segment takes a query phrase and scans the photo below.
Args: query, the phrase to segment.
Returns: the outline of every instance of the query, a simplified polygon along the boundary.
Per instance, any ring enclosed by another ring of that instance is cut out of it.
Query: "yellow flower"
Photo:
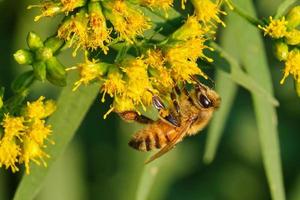
[[[111,21],[114,27],[115,31],[119,34],[119,38],[126,41],[130,43],[133,43],[137,35],[138,36],[142,36],[145,30],[149,29],[151,27],[149,21],[149,19],[142,14],[142,12],[137,9],[130,4],[124,1],[120,0],[113,0],[115,1],[103,2],[105,9],[106,7],[105,13],[106,17]]]
[[[131,99],[135,105],[137,105],[141,104],[145,111],[145,106],[146,106],[150,105],[152,100],[152,96],[150,97],[149,93],[152,94],[148,91],[153,91],[153,89],[149,80],[148,75],[147,66],[143,59],[141,58],[135,58],[137,59],[132,59],[125,61],[123,65],[124,67],[122,68],[125,73],[127,78],[126,82],[127,88],[126,92],[126,96]]]
[[[286,40],[287,44],[292,45],[299,45],[300,43],[300,31],[296,29],[292,29],[291,31],[287,32],[286,36]]]
[[[50,135],[52,131],[51,130],[51,126],[49,125],[45,125],[45,120],[41,120],[37,119],[35,120],[33,120],[33,121],[28,128],[26,135],[32,140],[33,140],[41,146],[45,145],[44,144],[45,139],[47,139],[49,135]]]
[[[40,19],[44,17],[51,17],[62,12],[62,8],[61,3],[57,2],[48,1],[44,1],[39,5],[31,5],[27,7],[27,9],[38,8],[40,8],[42,13],[34,18],[34,21],[38,21]]]
[[[11,168],[12,172],[20,171],[16,165],[18,162],[18,157],[21,153],[21,148],[15,142],[15,140],[3,137],[0,141],[0,167],[2,167],[4,165],[6,169]]]
[[[162,52],[159,50],[148,50],[147,53],[147,57],[145,58],[145,62],[150,68],[150,73],[152,76],[150,78],[152,85],[162,93],[166,93],[170,91],[171,91],[174,86],[174,83],[170,75],[170,69],[166,68],[165,65],[165,59],[163,56]]]
[[[38,144],[35,140],[33,140],[27,136],[24,139],[22,150],[19,161],[20,163],[24,163],[25,165],[26,170],[26,174],[29,174],[30,172],[30,161],[32,161],[39,165],[41,164],[40,161],[46,168],[47,164],[44,160],[44,158],[49,158],[50,156],[43,151],[42,146]]]
[[[45,102],[44,103],[45,97],[41,96],[39,99],[33,102],[27,102],[26,115],[28,117],[32,119],[42,119],[47,117],[53,113],[56,109],[56,105],[55,105],[54,101],[50,100]]]
[[[102,12],[99,2],[91,2],[89,5],[89,39],[87,45],[87,47],[92,49],[101,48],[105,55],[109,49],[107,46],[108,42],[109,44],[111,40],[110,34],[112,29],[108,29],[106,24],[106,20]]]
[[[178,40],[185,40],[192,39],[198,37],[202,37],[207,33],[209,32],[209,29],[206,25],[205,27],[201,25],[198,21],[196,16],[190,16],[182,26],[174,32],[171,36],[171,38]]]
[[[117,95],[114,99],[113,106],[115,112],[122,112],[127,111],[136,110],[136,108],[132,100],[124,96]]]
[[[40,5],[32,5],[28,6],[28,9],[35,8],[41,8],[41,10],[42,14],[35,17],[34,21],[37,21],[43,17],[51,17],[57,14],[64,12],[67,14],[72,11],[76,8],[80,7],[84,5],[86,1],[84,0],[65,0],[55,1],[43,0]]]
[[[300,50],[296,49],[295,49],[288,53],[287,59],[285,63],[284,75],[280,83],[283,84],[288,75],[290,75],[291,74],[298,83],[299,85],[300,81]]]
[[[173,0],[140,0],[140,4],[151,8],[153,9],[160,8],[166,11],[167,10],[172,6],[173,6]]]
[[[103,101],[104,103],[104,97],[106,93],[110,95],[112,97],[118,94],[120,94],[124,92],[126,88],[125,82],[126,81],[122,80],[122,74],[119,72],[115,71],[113,72],[108,74],[107,78],[104,82],[101,89],[103,93],[102,103]]]
[[[1,124],[3,126],[4,130],[5,137],[10,140],[11,140],[15,137],[19,138],[19,140],[26,129],[26,127],[24,124],[24,118],[22,117],[12,117],[8,115],[10,114],[5,114],[3,121]]]
[[[227,15],[226,14],[226,12],[220,10],[220,7],[223,1],[224,0],[216,0],[216,2],[212,2],[211,0],[193,0],[191,1],[195,9],[195,13],[197,17],[197,19],[205,24],[205,25],[210,24],[214,24],[214,22],[222,24],[224,27],[225,25],[225,23],[220,19],[219,14]]]
[[[60,0],[62,5],[62,10],[67,13],[68,13],[74,10],[74,9],[82,6],[85,5],[86,1],[87,0]]]
[[[62,23],[58,29],[58,37],[68,42],[70,47],[74,45],[75,49],[73,55],[76,55],[77,50],[81,47],[86,48],[86,44],[88,43],[88,23],[89,21],[87,16],[85,12],[81,11],[75,15],[70,17]]]
[[[108,66],[104,63],[99,62],[95,60],[90,60],[86,59],[85,63],[82,63],[80,64],[76,67],[79,71],[80,78],[76,83],[75,81],[73,90],[74,91],[82,84],[87,85],[92,81],[97,80],[95,79],[100,79],[103,74],[106,73],[107,67]]]
[[[264,26],[259,25],[258,27],[264,31],[264,35],[268,35],[273,38],[277,39],[279,38],[283,38],[287,33],[287,26],[288,22],[286,21],[284,17],[283,17],[280,19],[273,19],[271,15],[269,18],[269,22],[270,21],[268,25]]]
[[[208,47],[204,45],[205,38],[194,38],[196,39],[187,40],[189,41],[180,42],[174,45],[166,50],[165,55],[166,61],[170,64],[172,77],[176,82],[179,81],[186,81],[190,82],[191,80],[190,75],[198,74],[206,78],[208,78],[207,77],[197,65],[196,61],[200,58],[203,58],[210,62],[213,60],[211,59],[206,57],[203,52],[204,49]]]

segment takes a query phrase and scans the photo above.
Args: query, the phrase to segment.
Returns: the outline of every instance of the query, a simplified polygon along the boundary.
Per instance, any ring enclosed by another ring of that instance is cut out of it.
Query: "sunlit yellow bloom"
[[[63,8],[62,9],[63,11],[67,13],[73,11],[74,9],[82,6],[85,5],[86,1],[87,0],[60,0]]]
[[[125,82],[126,81],[122,80],[122,75],[121,73],[116,71],[116,72],[109,73],[106,80],[104,82],[102,86],[103,96],[102,102],[103,100],[104,102],[104,96],[106,93],[110,95],[112,97],[118,94],[120,94],[124,92],[126,88]]]
[[[8,114],[5,114],[3,121],[1,124],[3,126],[4,130],[5,137],[10,140],[11,140],[15,137],[20,138],[22,134],[23,134],[26,129],[26,128],[24,125],[24,118],[22,117],[13,117]]]
[[[287,33],[287,26],[288,22],[286,21],[284,17],[283,17],[280,19],[273,19],[271,15],[269,18],[269,24],[265,26],[259,26],[261,25],[257,26],[264,31],[264,35],[269,35],[271,37],[276,39],[284,37]]]
[[[174,83],[170,75],[170,69],[166,68],[165,65],[165,59],[163,56],[162,52],[159,50],[147,50],[147,55],[145,59],[145,63],[150,67],[150,74],[153,76],[150,79],[153,86],[161,92],[164,93],[171,90],[174,86]]]
[[[66,20],[62,23],[58,30],[58,37],[68,42],[70,47],[74,45],[75,46],[74,55],[76,55],[77,50],[81,47],[86,48],[86,44],[88,43],[88,23],[89,21],[87,16],[85,12],[84,13],[83,11],[78,13],[74,16],[72,16]]]
[[[216,0],[216,2],[214,2],[210,0],[193,0],[191,1],[195,9],[195,13],[197,17],[197,19],[207,25],[208,24],[214,24],[214,22],[216,22],[221,24],[225,27],[225,23],[220,19],[219,15],[221,14],[226,15],[226,12],[220,10],[220,7],[223,1],[224,0]]]
[[[152,8],[160,8],[166,11],[167,10],[172,6],[173,6],[173,0],[140,0],[141,5],[142,5]]]
[[[64,0],[56,1],[42,0],[41,3],[42,4],[28,6],[28,9],[35,8],[40,8],[42,13],[41,15],[36,16],[34,20],[37,21],[41,18],[44,17],[51,17],[57,14],[64,12],[67,14],[72,11],[76,8],[83,6],[85,4],[85,0]]]
[[[41,120],[38,119],[34,120],[33,121],[30,125],[27,131],[26,135],[32,140],[33,140],[41,146],[45,145],[44,144],[45,139],[47,139],[49,135],[50,135],[52,131],[51,130],[51,126],[49,125],[45,125],[45,120]]]
[[[165,55],[166,60],[171,66],[171,73],[174,80],[179,81],[191,81],[190,79],[190,75],[198,74],[206,78],[208,78],[207,77],[197,65],[196,61],[200,58],[204,58],[208,61],[212,61],[211,59],[206,57],[203,52],[203,50],[208,47],[204,45],[204,41],[206,41],[202,38],[197,38],[195,39],[190,40],[183,42],[181,42],[166,50]]]
[[[106,24],[106,20],[102,12],[99,2],[92,2],[94,3],[90,3],[89,18],[89,39],[87,45],[87,47],[92,49],[101,48],[104,53],[105,55],[109,49],[107,45],[111,40],[110,34],[112,29],[108,29]]]
[[[280,83],[283,84],[285,80],[288,76],[288,75],[292,75],[297,82],[300,83],[300,50],[296,49],[295,49],[290,52],[289,53],[287,59],[285,63],[284,75]]]
[[[296,29],[292,29],[291,31],[287,32],[286,37],[285,35],[286,39],[286,43],[290,45],[299,45],[300,43],[300,31]]]
[[[73,91],[74,91],[82,84],[86,85],[90,83],[90,82],[101,78],[102,75],[106,72],[107,66],[103,63],[93,60],[86,59],[86,61],[85,62],[78,65],[77,68],[79,72],[80,78],[77,82],[74,83],[74,86]]]
[[[106,9],[105,12],[106,17],[111,21],[114,27],[115,31],[119,34],[119,38],[128,42],[132,44],[136,37],[137,36],[142,36],[145,30],[150,28],[151,27],[149,21],[149,19],[142,14],[143,13],[136,8],[135,8],[130,4],[124,1],[118,0],[113,0],[115,1],[110,1],[106,3],[104,2],[103,2]]]
[[[46,161],[45,163],[44,158],[49,158],[49,155],[44,152],[42,148],[44,147],[42,146],[41,146],[34,140],[26,136],[24,139],[22,150],[19,161],[20,163],[24,163],[25,164],[26,172],[28,175],[30,172],[30,161],[32,161],[39,165],[42,163],[45,167],[47,166]]]
[[[131,99],[132,99],[134,104],[136,105],[141,104],[145,110],[146,108],[144,107],[150,105],[152,100],[149,94],[149,90],[152,91],[152,87],[148,77],[147,65],[146,64],[143,60],[142,58],[137,58],[135,59],[131,59],[125,62],[122,68],[126,75],[127,79],[126,81],[127,85],[126,96]]]
[[[44,1],[39,5],[31,5],[27,7],[28,9],[35,8],[40,8],[42,13],[34,18],[34,21],[38,21],[40,19],[44,17],[51,17],[62,12],[62,7],[60,2]]]
[[[196,16],[190,16],[182,26],[173,33],[171,37],[174,39],[179,40],[186,40],[198,37],[203,37],[208,31],[209,33],[209,28],[208,26],[204,26],[199,23]]]
[[[12,172],[20,171],[16,165],[18,162],[18,157],[21,153],[21,149],[15,142],[15,140],[6,138],[5,137],[0,140],[0,167],[2,167],[4,165],[6,169],[11,168]]]
[[[33,102],[27,102],[26,115],[28,117],[32,119],[42,119],[47,117],[53,113],[55,111],[56,107],[55,103],[52,100],[44,102],[45,98],[46,97],[41,96],[39,99]]]
[[[124,96],[120,96],[118,95],[114,97],[113,107],[115,112],[121,112],[133,110],[136,110],[136,106],[134,104],[132,100]]]

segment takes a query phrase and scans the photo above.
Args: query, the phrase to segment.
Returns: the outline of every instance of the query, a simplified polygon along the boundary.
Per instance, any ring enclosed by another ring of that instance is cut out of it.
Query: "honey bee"
[[[158,158],[174,148],[176,144],[183,140],[186,136],[190,136],[196,134],[204,128],[209,122],[215,110],[219,107],[221,99],[216,92],[200,82],[194,77],[195,83],[192,90],[188,91],[185,89],[179,90],[179,88],[175,89],[175,91],[171,93],[171,98],[173,103],[172,110],[167,115],[163,115],[166,108],[162,101],[158,96],[154,95],[152,99],[154,107],[158,110],[161,115],[159,119],[155,121],[145,116],[139,114],[133,111],[127,111],[119,114],[124,120],[133,120],[148,125],[136,133],[129,142],[129,146],[140,151],[150,151],[154,149],[160,149],[159,151],[147,160],[144,163],[148,163]]]

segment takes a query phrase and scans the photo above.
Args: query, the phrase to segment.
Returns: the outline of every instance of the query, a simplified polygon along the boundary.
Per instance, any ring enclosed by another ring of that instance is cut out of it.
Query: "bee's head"
[[[211,108],[218,108],[220,104],[221,99],[220,97],[215,91],[200,83],[198,83],[195,87],[196,100],[198,105],[202,108],[208,109]]]

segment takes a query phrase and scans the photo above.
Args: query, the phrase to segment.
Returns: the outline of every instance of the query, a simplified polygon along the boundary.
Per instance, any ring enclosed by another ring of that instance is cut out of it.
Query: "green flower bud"
[[[286,36],[286,40],[287,44],[292,45],[296,45],[300,44],[300,31],[296,29],[291,30],[293,31],[288,32],[288,34]]]
[[[39,36],[35,33],[33,32],[29,32],[27,38],[27,42],[28,46],[31,50],[35,50],[39,48],[43,47],[43,42]]]
[[[32,65],[35,77],[39,80],[44,81],[46,78],[46,66],[45,62],[41,61],[36,61],[38,62],[34,62]]]
[[[294,84],[296,92],[298,96],[299,98],[300,96],[300,82],[296,80],[294,80]]]
[[[61,49],[64,44],[64,40],[62,40],[58,38],[55,36],[48,38],[44,43],[45,47],[49,48],[49,50],[50,48],[53,54],[54,54]]]
[[[286,60],[288,55],[289,49],[288,50],[288,45],[286,43],[282,42],[277,42],[275,45],[275,52],[276,58],[280,61]]]
[[[48,81],[55,85],[60,86],[66,86],[66,72],[64,66],[56,59],[58,58],[53,57],[46,61],[46,69],[47,73],[46,77]]]
[[[289,29],[291,29],[295,28],[300,25],[300,6],[295,6],[297,7],[292,8],[287,15],[286,20],[288,21],[288,25],[287,25]]]
[[[53,56],[52,50],[50,48],[44,47],[42,48],[40,48],[35,52],[36,60],[43,61],[45,61],[49,59]]]
[[[0,110],[3,106],[3,99],[4,98],[0,97]]]
[[[23,73],[16,78],[12,83],[11,87],[14,92],[18,93],[23,91],[29,88],[29,86],[33,83],[35,79],[34,73],[32,70]]]
[[[14,56],[15,61],[19,64],[31,64],[33,61],[33,55],[30,51],[23,49],[18,50],[17,52],[15,52],[13,56]]]
[[[3,101],[4,91],[4,87],[1,87],[0,90],[0,110],[3,106]]]

